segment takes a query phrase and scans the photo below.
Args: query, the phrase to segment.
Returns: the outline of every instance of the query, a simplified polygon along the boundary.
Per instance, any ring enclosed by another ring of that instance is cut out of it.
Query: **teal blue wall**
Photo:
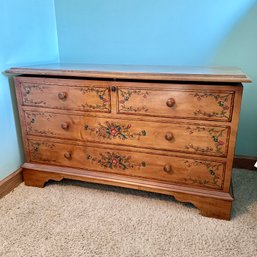
[[[211,64],[216,65],[238,66],[248,73],[253,81],[253,84],[245,84],[239,128],[236,152],[237,154],[253,156],[257,156],[257,2],[241,19],[237,21],[233,28],[226,34],[219,46],[214,52]]]
[[[57,62],[59,58],[56,28],[54,0],[28,0],[24,1],[18,0],[0,0],[0,71],[2,72],[12,66],[40,63]],[[0,73],[0,140],[1,144],[0,151],[0,180],[18,168],[22,160],[22,151],[20,145],[19,127],[17,124],[17,110],[15,104],[15,99],[13,95],[13,89],[10,88],[7,77]]]
[[[243,102],[236,153],[240,154],[257,156],[257,67],[257,0],[251,0],[140,0],[75,0],[71,1],[55,0],[57,25],[59,42],[60,60],[64,62],[74,62],[128,64],[198,65],[239,66],[255,81],[250,85],[246,85]]]
[[[226,36],[253,5],[256,0],[160,0],[75,0],[71,1],[55,0],[60,56],[61,61],[68,62],[143,64],[206,65],[210,63],[215,52]]]

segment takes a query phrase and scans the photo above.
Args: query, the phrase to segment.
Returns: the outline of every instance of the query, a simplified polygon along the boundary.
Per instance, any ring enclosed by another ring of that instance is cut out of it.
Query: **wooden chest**
[[[242,94],[242,82],[250,82],[249,78],[238,69],[226,68],[195,68],[118,66],[88,65],[50,65],[30,68],[12,68],[7,73],[18,75],[14,78],[18,102],[26,160],[22,167],[26,185],[42,187],[49,180],[60,180],[67,178],[156,192],[174,196],[179,201],[190,202],[200,209],[202,215],[224,219],[230,219],[231,206],[233,198],[231,180],[233,160]]]

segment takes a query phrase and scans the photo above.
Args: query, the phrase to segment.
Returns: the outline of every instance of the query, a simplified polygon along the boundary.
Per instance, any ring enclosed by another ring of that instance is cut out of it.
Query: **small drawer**
[[[187,119],[209,120],[218,121],[230,121],[232,116],[234,95],[234,92],[228,91],[222,91],[204,90],[198,89],[196,85],[194,89],[172,89],[172,85],[167,85],[168,90],[161,87],[155,86],[155,88],[148,88],[142,83],[137,83],[137,88],[133,87],[133,83],[127,83],[119,83],[120,87],[118,87],[118,113],[138,115],[148,116],[165,117]],[[178,84],[173,86],[178,88]]]
[[[138,152],[130,152],[123,150],[99,148],[95,146],[85,146],[71,145],[64,143],[59,143],[43,140],[29,140],[29,146],[31,162],[40,163],[63,166],[111,173],[115,173],[119,174],[163,181],[170,183],[183,184],[192,186],[209,188],[221,190],[223,186],[225,169],[225,164],[217,161],[209,161],[198,159],[193,159],[182,157],[161,156],[161,155]]]
[[[44,136],[84,141],[123,145],[136,147],[157,149],[215,156],[226,156],[229,142],[230,127],[205,125],[168,123],[148,122],[124,120],[75,115],[69,115],[58,113],[31,111],[25,111],[24,113],[27,130],[28,135]]]
[[[21,94],[22,106],[32,106],[50,108],[54,109],[75,110],[81,111],[102,112],[110,112],[111,110],[110,90],[107,82],[100,82],[77,80],[79,81],[73,80],[49,79],[31,78],[32,79],[27,78],[24,80],[23,78],[19,78],[21,90],[20,89]]]

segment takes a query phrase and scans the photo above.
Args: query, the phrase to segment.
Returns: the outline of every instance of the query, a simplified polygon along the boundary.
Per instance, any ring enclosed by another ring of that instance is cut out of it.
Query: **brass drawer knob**
[[[64,156],[66,159],[71,159],[72,157],[72,156],[70,152],[66,152],[65,151]]]
[[[173,133],[169,132],[167,132],[165,136],[165,138],[167,141],[171,141],[174,137]]]
[[[166,166],[165,164],[163,169],[166,173],[170,173],[172,170],[172,168],[170,164],[166,164]]]
[[[173,107],[175,104],[176,103],[174,98],[169,98],[166,103],[168,107]]]
[[[69,123],[65,122],[61,124],[61,128],[64,130],[68,130],[69,128]]]
[[[62,92],[58,93],[58,98],[61,100],[65,100],[67,97],[67,93],[65,92]]]

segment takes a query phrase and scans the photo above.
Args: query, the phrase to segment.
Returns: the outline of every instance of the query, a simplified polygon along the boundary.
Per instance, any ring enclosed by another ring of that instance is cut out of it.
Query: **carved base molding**
[[[23,168],[19,168],[19,169],[12,173],[4,179],[0,181],[0,199],[6,195],[19,185],[19,184],[23,182],[22,169]]]
[[[211,217],[228,220],[230,219],[233,196],[232,192],[228,193],[211,190],[207,190],[192,188],[176,185],[172,185],[164,182],[154,181],[139,178],[107,173],[82,170],[78,169],[37,164],[25,163],[23,166],[23,172],[25,184],[29,186],[43,187],[48,180],[60,181],[65,178],[70,179],[103,184],[129,188],[170,195],[179,201],[192,203],[195,206],[200,210],[200,214],[207,217]]]

